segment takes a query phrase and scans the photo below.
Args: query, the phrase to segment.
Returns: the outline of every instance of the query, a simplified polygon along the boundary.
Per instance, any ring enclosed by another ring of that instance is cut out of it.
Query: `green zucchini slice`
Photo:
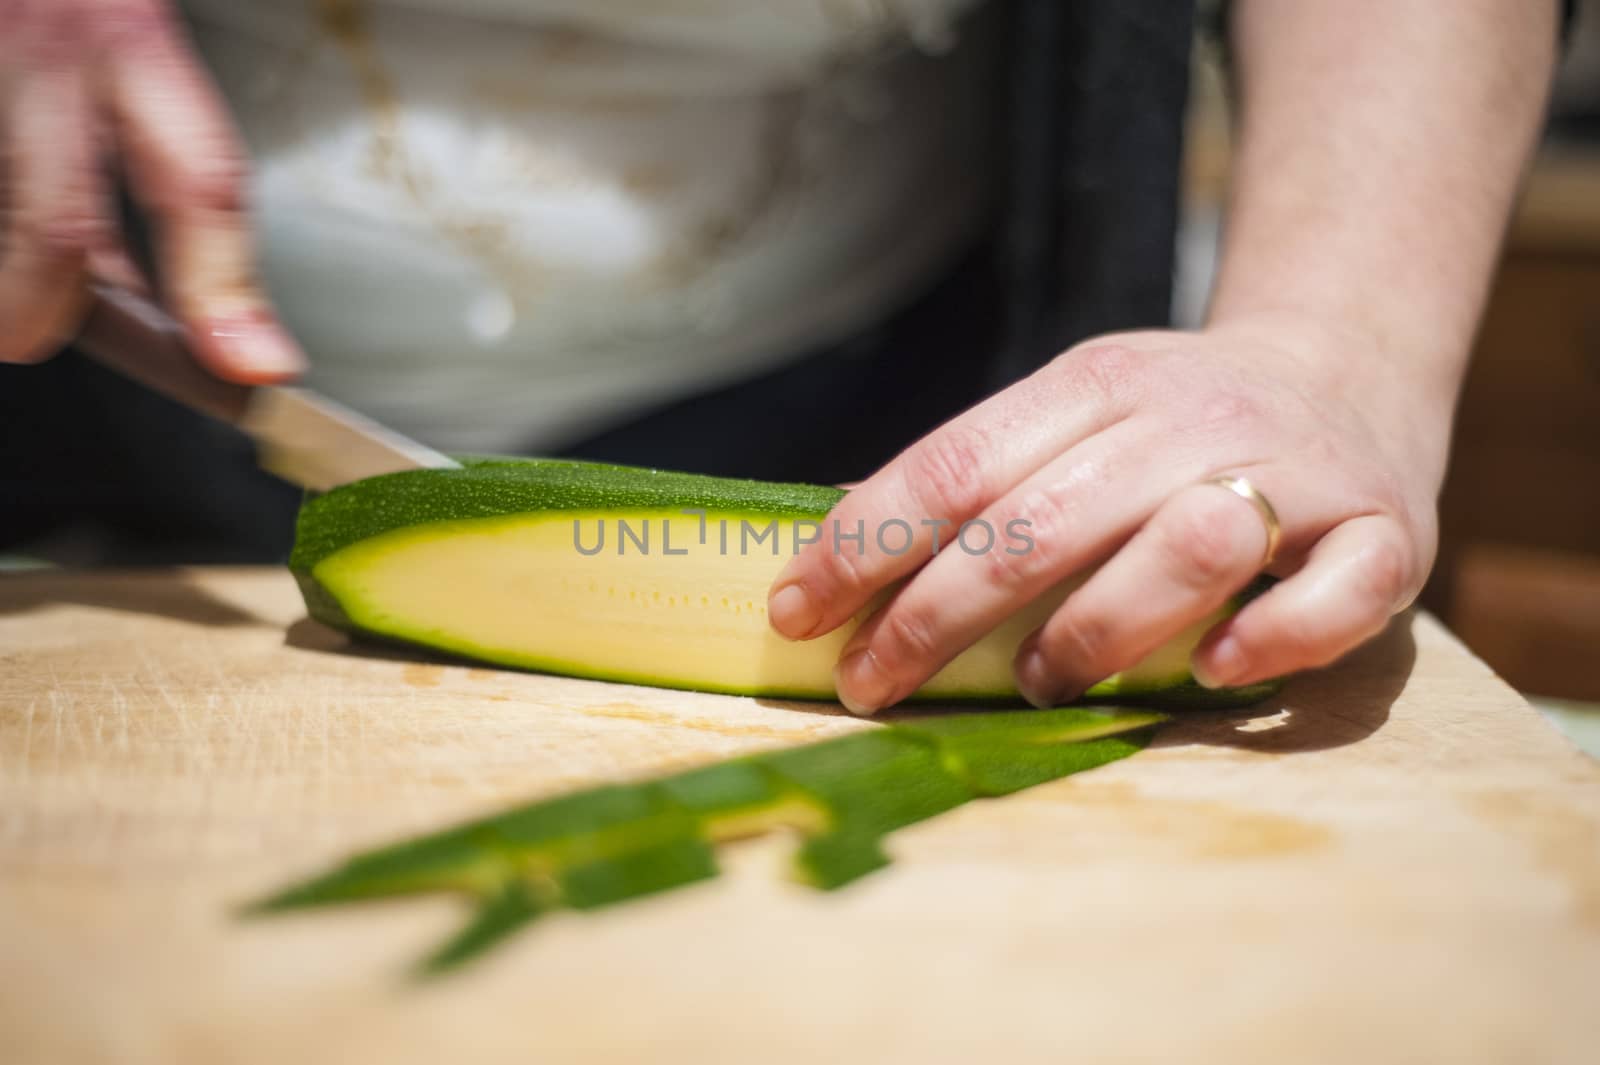
[[[245,911],[262,914],[422,892],[450,892],[474,900],[476,910],[459,932],[420,963],[424,975],[460,965],[553,909],[594,910],[692,884],[716,876],[715,846],[730,838],[786,828],[801,836],[792,867],[795,879],[818,889],[835,890],[890,863],[883,841],[899,829],[931,818],[970,801],[1007,794],[1118,760],[1141,749],[1166,715],[1138,710],[1063,708],[1056,710],[906,717],[812,744],[742,757],[632,784],[609,784],[538,801],[482,820],[353,857],[337,868],[266,898]]]
[[[832,668],[855,623],[817,640],[790,643],[769,628],[765,607],[768,588],[798,545],[813,537],[843,493],[835,488],[757,482],[567,461],[476,459],[459,469],[411,471],[362,480],[308,500],[302,508],[291,565],[313,617],[342,630],[516,668],[681,689],[774,697],[832,699]],[[1018,697],[1010,669],[1016,647],[1066,596],[1066,586],[1051,589],[937,674],[914,697],[920,700],[1011,700]],[[1165,705],[1227,705],[1257,701],[1268,689],[1209,692],[1194,685],[1188,659],[1199,638],[1237,604],[1199,622],[1133,667],[1096,685],[1089,698],[1155,698]]]

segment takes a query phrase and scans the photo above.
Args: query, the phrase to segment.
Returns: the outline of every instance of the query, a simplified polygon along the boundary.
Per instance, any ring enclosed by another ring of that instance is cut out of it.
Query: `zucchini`
[[[474,912],[460,931],[421,963],[422,976],[462,964],[553,909],[593,910],[716,877],[715,847],[722,842],[787,828],[802,836],[791,867],[795,879],[821,890],[835,890],[890,863],[882,841],[896,831],[977,799],[998,797],[1135,754],[1167,716],[1149,711],[1064,708],[905,718],[813,744],[722,761],[654,780],[606,785],[545,799],[435,834],[360,854],[324,873],[245,907],[250,916],[373,899],[442,892],[461,895],[474,902]]]
[[[301,510],[291,565],[313,618],[353,634],[416,645],[499,665],[568,675],[699,691],[810,699],[833,699],[832,669],[854,623],[815,641],[788,642],[769,628],[765,607],[768,588],[798,544],[812,537],[843,492],[829,487],[757,482],[580,462],[479,458],[456,469],[415,470],[370,478],[307,499]],[[1016,646],[1066,597],[1067,586],[1052,589],[937,674],[913,697],[920,700],[1015,700],[1011,666]],[[1165,705],[1234,705],[1257,701],[1270,687],[1208,692],[1193,682],[1188,659],[1200,636],[1237,604],[1192,626],[1138,665],[1093,687],[1089,698],[1155,698]]]

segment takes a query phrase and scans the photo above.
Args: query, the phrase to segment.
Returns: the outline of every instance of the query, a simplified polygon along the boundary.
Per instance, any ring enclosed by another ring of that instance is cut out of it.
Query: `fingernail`
[[[1052,677],[1050,668],[1043,655],[1037,649],[1031,648],[1019,654],[1014,670],[1015,679],[1020,693],[1030,704],[1039,709],[1046,709],[1059,704],[1058,682]]]
[[[212,319],[208,332],[234,367],[246,372],[265,374],[293,374],[305,369],[304,359],[297,346],[281,328],[262,314],[246,312]]]
[[[820,611],[809,594],[799,584],[789,584],[779,589],[769,598],[768,616],[771,626],[782,635],[791,639],[800,639],[810,634],[820,621]]]
[[[1237,640],[1230,636],[1225,636],[1212,646],[1204,657],[1197,655],[1190,665],[1197,683],[1206,688],[1215,689],[1228,686],[1244,673],[1247,665]]]
[[[848,655],[839,662],[834,671],[835,686],[840,701],[850,712],[859,716],[870,716],[889,703],[893,694],[893,682],[882,673],[878,661],[869,649],[864,648]]]

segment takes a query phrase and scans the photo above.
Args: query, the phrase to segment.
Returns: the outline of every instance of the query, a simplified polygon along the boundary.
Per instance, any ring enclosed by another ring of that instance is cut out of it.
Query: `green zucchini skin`
[[[538,511],[677,511],[693,508],[730,513],[821,520],[846,493],[839,488],[734,479],[578,461],[465,456],[462,469],[408,471],[360,480],[308,498],[301,508],[289,567],[297,574],[309,574],[316,564],[346,546],[395,530],[429,523],[499,517]]]
[[[414,642],[368,631],[351,619],[340,601],[313,576],[315,565],[346,547],[389,532],[425,524],[500,517],[539,511],[678,511],[688,508],[820,520],[846,493],[833,487],[723,478],[582,461],[456,455],[463,468],[414,470],[365,479],[307,497],[300,508],[289,566],[312,618],[337,629],[387,643],[414,646]]]
[[[363,622],[317,570],[349,549],[359,550],[413,530],[456,528],[539,514],[608,515],[674,515],[693,508],[717,516],[821,521],[845,493],[838,488],[732,479],[578,461],[465,457],[462,469],[410,471],[361,480],[306,499],[301,509],[290,567],[313,619],[365,639],[412,646],[509,667],[696,690],[790,698],[827,698],[823,690],[769,686],[752,688],[706,676],[690,681],[630,670],[624,661],[618,668],[569,665],[567,661],[481,653],[454,644],[448,639],[391,631]],[[1158,683],[1109,683],[1089,692],[1085,701],[1138,702],[1168,708],[1216,708],[1254,704],[1274,692],[1274,683],[1220,691],[1205,689],[1186,676],[1163,674]],[[1014,694],[985,691],[912,697],[946,703],[1015,701]],[[1239,597],[1239,605],[1256,592],[1254,588]]]
[[[340,865],[245,907],[245,917],[418,894],[450,893],[472,900],[476,910],[459,932],[421,962],[417,975],[442,973],[477,956],[550,911],[598,909],[690,885],[717,876],[716,848],[726,841],[787,829],[801,836],[790,870],[796,880],[820,890],[836,890],[891,863],[883,842],[899,830],[973,801],[997,798],[1123,759],[1141,750],[1168,715],[1138,710],[1061,708],[1052,710],[896,717],[858,732],[787,749],[752,754],[634,783],[608,784],[543,799],[462,825],[353,856]]]

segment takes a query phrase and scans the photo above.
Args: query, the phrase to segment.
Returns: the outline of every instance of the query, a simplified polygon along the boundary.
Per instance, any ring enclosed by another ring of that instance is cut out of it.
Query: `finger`
[[[1260,515],[1248,501],[1216,486],[1201,484],[1187,487],[1162,505],[1146,525],[1018,648],[1014,672],[1021,692],[1034,705],[1043,707],[1074,698],[1095,683],[1137,663],[1178,633],[1214,612],[1256,575],[1263,561],[1268,537]]]
[[[1073,445],[1123,419],[1136,405],[1137,366],[1145,356],[1113,342],[1072,351],[1024,382],[988,400],[931,433],[847,495],[830,514],[819,538],[791,560],[774,584],[767,607],[773,628],[791,639],[813,638],[831,631],[858,614],[875,595],[946,550],[961,525]]]
[[[1407,606],[1420,588],[1426,567],[1398,522],[1384,515],[1371,515],[1352,519],[1329,532],[1312,551],[1304,567],[1209,632],[1193,656],[1194,675],[1208,687],[1244,685],[1328,664],[1382,630],[1393,615]]]
[[[86,305],[84,274],[88,250],[103,240],[108,223],[92,135],[90,97],[83,79],[61,50],[22,60],[30,65],[18,74],[3,122],[6,135],[6,208],[0,228],[0,362],[31,362],[47,358],[71,336]]]
[[[962,651],[1032,603],[1017,639],[1042,622],[1064,593],[1063,582],[1114,553],[1175,489],[1206,474],[1200,458],[1161,459],[1148,430],[1130,421],[1095,436],[1039,470],[976,519],[995,533],[992,544],[983,529],[953,550],[942,552],[846,642],[835,678],[840,701],[857,713],[869,713],[906,697]]]
[[[148,298],[151,294],[148,280],[124,244],[114,240],[104,245],[91,249],[87,262],[87,273],[94,280]]]
[[[243,383],[270,383],[294,377],[305,367],[304,356],[278,321],[257,277],[252,236],[245,204],[246,156],[216,92],[163,6],[150,0],[115,0],[100,23],[107,62],[108,95],[134,196],[156,219],[159,276],[164,299],[188,329],[195,355],[217,375]]]

